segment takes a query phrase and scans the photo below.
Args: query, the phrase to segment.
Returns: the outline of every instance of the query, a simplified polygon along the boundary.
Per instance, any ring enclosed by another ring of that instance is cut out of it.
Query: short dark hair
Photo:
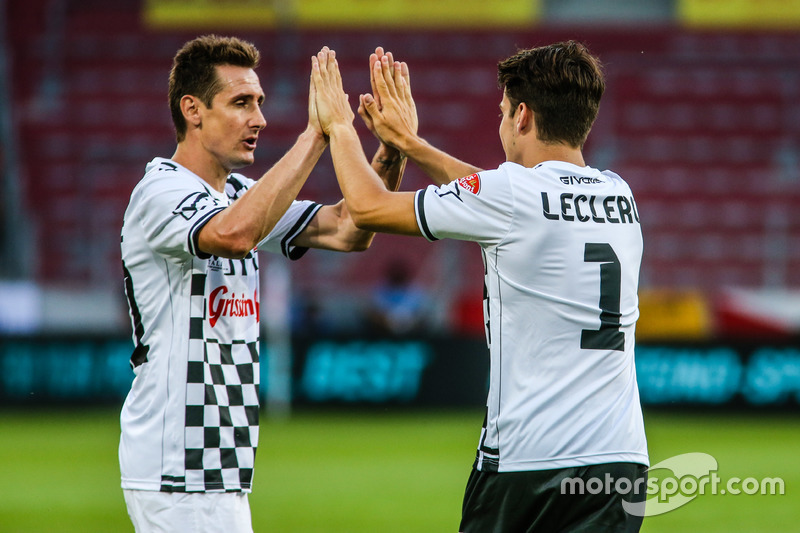
[[[186,43],[175,55],[169,78],[169,104],[178,143],[185,139],[187,125],[182,113],[180,101],[186,94],[198,97],[207,107],[211,107],[213,99],[222,88],[215,68],[220,65],[230,65],[256,69],[260,59],[260,53],[253,44],[234,37],[221,37],[213,34],[199,37]]]
[[[511,104],[511,117],[522,101],[533,111],[537,127],[538,138],[545,143],[565,143],[573,147],[582,147],[597,116],[599,105],[605,86],[601,63],[583,44],[570,40],[546,46],[522,50],[498,64],[498,83],[505,91]]]

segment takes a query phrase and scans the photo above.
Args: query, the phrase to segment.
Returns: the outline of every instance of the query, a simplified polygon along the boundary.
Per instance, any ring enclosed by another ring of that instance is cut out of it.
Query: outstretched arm
[[[372,161],[372,167],[383,180],[389,190],[398,190],[406,162],[406,156],[394,147],[383,141],[378,135],[364,110],[363,95],[362,94],[358,111],[368,128],[380,141],[380,145]],[[394,68],[394,61],[391,52],[384,53],[383,47],[378,47],[369,57],[369,67],[370,83],[374,95],[376,93],[374,74],[374,66],[381,56],[387,55],[390,67]],[[418,121],[415,108],[413,104],[408,110],[408,115],[405,119],[410,122],[412,130],[416,134]],[[377,104],[379,109],[382,107],[379,100]]]
[[[325,47],[312,60],[312,77],[316,93],[318,115],[323,131],[330,137],[332,157],[338,181],[343,193],[350,215],[358,227],[369,230],[412,235],[420,235],[414,211],[414,193],[394,192],[388,190],[378,174],[364,156],[357,133],[352,123],[354,117],[342,85],[341,77],[334,52]]]
[[[263,239],[269,234],[294,200],[326,147],[327,143],[321,131],[316,131],[310,124],[289,151],[244,194],[232,204],[211,219],[200,231],[198,237],[198,246],[201,251],[220,257],[233,258],[245,257]]]
[[[335,204],[323,206],[306,228],[292,243],[298,246],[327,249],[341,251],[363,251],[369,247],[374,237],[374,232],[360,229],[355,225],[345,201],[343,200]],[[381,142],[371,162],[371,167],[380,178],[387,190],[396,191],[400,185],[406,164],[406,158],[395,148]],[[313,96],[309,112],[316,120],[316,125],[323,135],[318,119],[315,99],[315,88],[313,82],[309,93]],[[377,60],[377,55],[373,53],[370,57],[370,74],[373,62]],[[383,49],[379,48],[375,51],[383,55]]]
[[[396,148],[401,153],[413,161],[439,186],[461,177],[480,171],[481,169],[458,159],[432,146],[417,134],[418,123],[415,104],[411,93],[409,69],[407,63],[394,61],[390,54],[379,55],[379,48],[371,59],[371,78],[373,95],[360,95],[359,113],[367,125],[385,143]]]

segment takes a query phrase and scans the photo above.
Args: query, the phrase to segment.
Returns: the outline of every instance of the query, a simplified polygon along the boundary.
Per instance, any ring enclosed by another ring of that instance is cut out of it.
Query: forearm
[[[399,189],[405,168],[407,159],[404,154],[382,142],[372,159],[371,166],[381,179],[387,190],[396,191]]]
[[[201,233],[201,249],[206,252],[225,257],[245,255],[273,229],[295,199],[327,145],[323,137],[308,129],[298,137],[292,148],[243,195],[229,207],[213,218]]]
[[[407,139],[397,148],[410,159],[428,175],[435,184],[442,185],[462,177],[481,171],[478,167],[462,161],[436,148],[420,137],[416,136]]]
[[[350,124],[335,125],[330,131],[331,153],[338,181],[346,202],[346,207],[355,225],[359,228],[367,230],[412,235],[420,235],[414,212],[414,192],[390,192],[378,174],[364,156],[357,133]]]
[[[346,201],[342,200],[336,204],[323,206],[307,227],[293,242],[299,246],[349,252],[367,250],[376,234],[372,230],[359,229],[350,213]],[[383,183],[383,188],[387,190],[396,190],[399,186],[405,164],[406,158],[392,148],[382,144],[374,155],[371,165],[359,165],[359,170],[367,174],[370,166]],[[360,146],[352,142],[343,142],[343,148],[354,151],[360,150]],[[338,154],[339,142],[336,146],[335,164],[342,165],[342,159]],[[363,161],[363,155],[359,158]]]
[[[388,186],[375,169],[364,157],[359,138],[354,128],[349,124],[343,124],[334,126],[330,133],[331,154],[337,178],[351,216],[357,220],[360,213],[369,211],[376,201],[376,197],[387,191]]]

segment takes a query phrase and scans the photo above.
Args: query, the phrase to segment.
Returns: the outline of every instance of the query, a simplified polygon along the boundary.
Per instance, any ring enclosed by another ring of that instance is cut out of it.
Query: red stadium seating
[[[692,286],[711,290],[727,286],[758,287],[769,283],[800,285],[800,210],[793,208],[800,195],[800,35],[777,33],[698,33],[672,28],[534,28],[527,32],[283,30],[242,33],[261,48],[268,125],[259,143],[258,164],[248,173],[254,177],[286,151],[305,123],[309,56],[326,43],[337,49],[351,101],[367,90],[366,55],[377,45],[384,45],[412,67],[412,86],[420,109],[422,135],[447,151],[487,168],[504,160],[497,134],[497,107],[501,94],[495,83],[495,63],[517,49],[571,37],[585,41],[603,59],[609,82],[599,119],[586,147],[587,163],[613,169],[628,180],[636,195],[646,241],[642,280],[648,286]],[[150,157],[172,155],[174,143],[165,94],[172,54],[193,32],[155,32],[140,25],[137,1],[70,3],[61,34],[50,34],[47,21],[35,12],[48,2],[32,0],[8,7],[13,23],[14,101],[28,206],[36,222],[39,249],[46,250],[37,275],[42,281],[119,282],[118,234],[126,199]],[[379,280],[382,264],[393,254],[409,257],[427,283],[440,283],[450,275],[457,281],[447,297],[457,298],[463,282],[475,284],[483,272],[479,256],[471,247],[440,247],[403,237],[381,236],[369,253],[333,258],[326,254],[310,254],[296,265],[294,280],[301,288],[362,289]],[[301,196],[330,203],[340,196],[326,155]],[[403,188],[413,190],[428,183],[418,170],[410,166]],[[464,255],[458,273],[437,272],[433,264]],[[364,147],[369,153],[376,143],[362,127]]]

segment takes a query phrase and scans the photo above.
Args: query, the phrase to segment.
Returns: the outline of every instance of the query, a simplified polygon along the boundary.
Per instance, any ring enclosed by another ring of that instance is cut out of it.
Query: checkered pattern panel
[[[202,486],[205,492],[236,492],[250,489],[259,430],[259,359],[257,342],[236,341],[226,345],[213,339],[204,339],[203,326],[205,308],[204,295],[205,275],[195,274],[192,285],[192,326],[187,373],[187,383],[185,443],[185,479],[162,482],[162,487],[171,486],[170,491],[189,490]]]
[[[200,353],[204,354],[204,361],[190,361],[188,366],[186,421],[186,486],[203,486],[205,491],[238,491],[250,489],[259,428],[258,382],[258,356],[256,343],[221,344],[208,340]]]

